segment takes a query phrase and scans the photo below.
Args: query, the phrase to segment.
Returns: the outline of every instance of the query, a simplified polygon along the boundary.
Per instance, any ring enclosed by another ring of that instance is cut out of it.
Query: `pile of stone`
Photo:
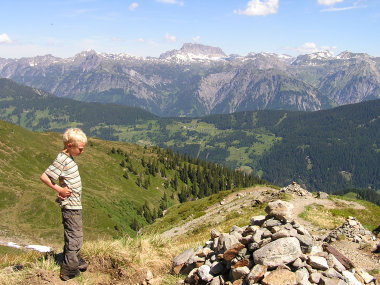
[[[211,239],[195,250],[189,249],[174,258],[172,270],[174,274],[187,274],[186,279],[181,283],[192,284],[228,285],[249,284],[263,284],[267,285],[288,284],[375,284],[375,278],[362,270],[355,269],[351,263],[335,249],[326,243],[324,247],[314,245],[312,237],[305,228],[291,218],[293,206],[286,202],[279,200],[269,203],[265,210],[268,216],[256,216],[251,219],[250,225],[241,228],[236,226],[232,227],[229,233],[221,233],[214,229],[211,233]]]
[[[293,183],[287,186],[280,189],[280,192],[283,192],[293,194],[299,196],[307,197],[311,197],[312,195],[313,194],[304,189],[298,184],[295,182],[293,182]]]
[[[342,225],[332,231],[325,237],[324,237],[323,241],[330,243],[335,241],[339,239],[346,239],[350,241],[358,243],[362,243],[362,242],[371,244],[377,239],[370,231],[366,230],[356,218],[349,216],[346,220]]]

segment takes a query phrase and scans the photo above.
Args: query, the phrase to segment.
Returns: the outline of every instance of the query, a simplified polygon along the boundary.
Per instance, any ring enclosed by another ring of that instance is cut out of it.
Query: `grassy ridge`
[[[53,160],[62,147],[61,135],[56,133],[34,133],[0,120],[0,214],[2,218],[0,222],[0,227],[5,235],[29,235],[34,232],[36,238],[41,239],[55,240],[61,237],[61,221],[59,208],[55,202],[55,193],[40,182],[39,178],[42,173]],[[144,223],[141,217],[136,214],[136,209],[147,201],[152,205],[158,205],[164,192],[168,190],[161,187],[162,179],[157,177],[152,179],[152,186],[146,189],[137,186],[133,180],[123,178],[123,170],[120,166],[120,156],[109,153],[112,147],[122,149],[125,153],[129,153],[133,164],[138,165],[140,157],[148,158],[152,153],[139,146],[130,144],[89,139],[84,154],[75,159],[79,166],[84,187],[83,196],[84,218],[84,229],[86,237],[91,239],[99,236],[110,237],[120,234],[121,231],[133,235],[134,231],[129,227],[134,218]]]
[[[162,215],[162,211],[174,204],[211,195],[223,190],[249,186],[265,182],[251,175],[247,175],[212,163],[162,150],[157,147],[144,147],[137,145],[90,138],[83,154],[76,158],[84,185],[83,198],[84,231],[88,239],[94,239],[100,236],[107,238],[126,235],[134,236],[139,229]],[[52,162],[63,147],[61,133],[34,133],[6,122],[0,121],[0,163],[1,167],[0,190],[0,213],[2,217],[0,224],[0,236],[32,236],[37,239],[58,240],[61,235],[61,221],[59,208],[55,201],[56,193],[48,188],[38,178]]]

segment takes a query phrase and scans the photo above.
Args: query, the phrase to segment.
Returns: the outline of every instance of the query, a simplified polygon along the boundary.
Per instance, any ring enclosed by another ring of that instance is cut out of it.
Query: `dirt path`
[[[226,212],[230,212],[237,209],[241,207],[241,205],[248,204],[254,200],[260,197],[263,192],[272,189],[268,187],[259,186],[255,186],[257,187],[248,188],[238,192],[233,193],[228,196],[219,203],[213,205],[206,209],[205,210],[206,214],[198,218],[186,221],[181,225],[173,228],[161,234],[161,237],[167,239],[173,238],[177,236],[183,235],[187,232],[192,230],[208,221],[212,218],[212,220],[216,223],[220,222],[225,218],[217,213],[221,211]],[[238,199],[238,201],[234,200]]]

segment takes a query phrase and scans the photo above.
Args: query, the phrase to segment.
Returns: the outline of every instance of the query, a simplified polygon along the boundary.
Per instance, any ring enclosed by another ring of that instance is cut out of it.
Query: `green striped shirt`
[[[61,152],[57,156],[53,163],[44,171],[48,176],[54,180],[58,180],[61,187],[67,187],[72,190],[71,195],[64,200],[58,199],[61,208],[77,210],[78,209],[82,209],[81,200],[82,187],[81,178],[79,172],[78,167],[73,158],[73,157]]]

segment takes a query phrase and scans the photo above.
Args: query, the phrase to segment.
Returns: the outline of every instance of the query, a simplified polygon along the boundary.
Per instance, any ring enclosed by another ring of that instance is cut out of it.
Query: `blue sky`
[[[380,56],[380,1],[376,0],[130,0],[16,0],[10,1],[0,0],[0,58],[18,58],[50,54],[60,57],[71,57],[84,50],[93,49],[98,52],[113,53],[124,53],[139,56],[150,56],[157,57],[165,51],[182,48],[183,43],[198,43],[222,48],[225,53],[245,55],[251,52],[272,52],[280,54],[298,55],[323,50],[329,50],[335,54],[348,50],[354,52],[364,52],[374,56]]]

